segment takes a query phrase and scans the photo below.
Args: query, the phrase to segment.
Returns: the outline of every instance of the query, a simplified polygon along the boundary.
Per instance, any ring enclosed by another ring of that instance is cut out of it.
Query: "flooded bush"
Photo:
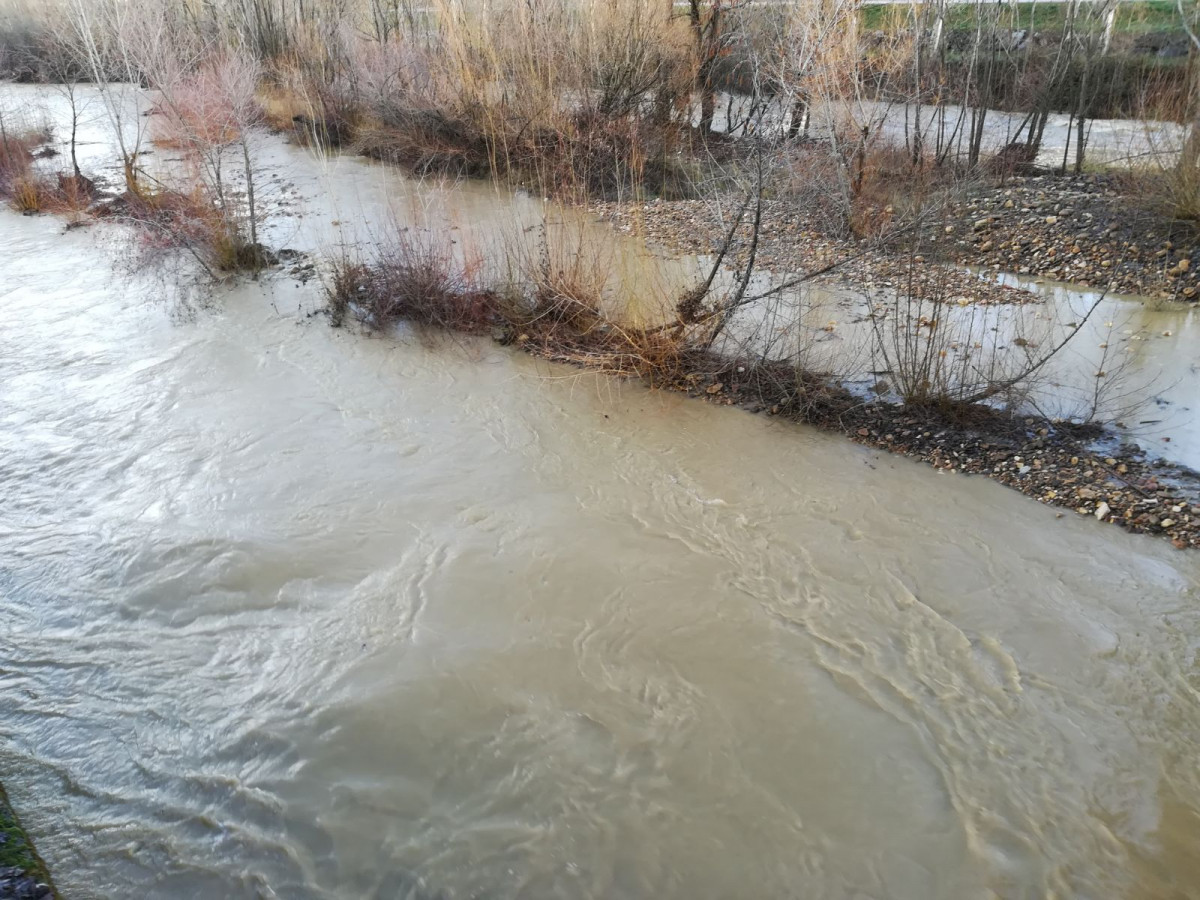
[[[979,305],[954,297],[945,269],[928,276],[919,243],[914,240],[906,263],[907,275],[890,302],[868,301],[871,338],[871,371],[874,375],[873,393],[884,399],[893,398],[910,409],[933,410],[942,416],[973,418],[981,408],[988,412],[1090,424],[1115,408],[1118,395],[1123,403],[1146,390],[1131,391],[1123,373],[1130,345],[1115,334],[1110,321],[1094,376],[1074,378],[1069,384],[1060,380],[1059,361],[1083,347],[1081,335],[1106,295],[1100,291],[1083,308],[1046,308],[1016,304]]]
[[[223,53],[204,59],[189,70],[180,70],[168,58],[149,68],[158,92],[154,109],[155,143],[181,151],[186,169],[176,177],[180,186],[165,185],[133,195],[126,211],[131,221],[150,229],[151,246],[172,246],[190,251],[209,272],[256,271],[269,263],[270,255],[257,239],[262,212],[256,198],[255,133],[264,115],[257,98],[260,69],[255,61],[243,55]]]
[[[373,242],[366,257],[344,253],[331,264],[325,286],[332,321],[338,325],[351,315],[368,329],[379,330],[404,321],[418,327],[477,333],[498,322],[496,295],[481,284],[471,266],[457,261],[449,241],[429,234],[397,229],[388,238]]]
[[[48,128],[42,126],[34,127],[20,127],[16,130],[5,124],[4,117],[0,112],[0,199],[5,199],[19,212],[39,212],[51,190],[45,175],[37,171],[35,164],[35,151],[50,141],[52,136]]]
[[[601,257],[556,246],[543,235],[501,251],[502,257],[486,260],[456,251],[449,240],[418,229],[396,229],[388,238],[372,241],[368,251],[343,252],[330,263],[324,285],[331,321],[338,326],[350,318],[374,332],[403,322],[418,329],[490,335],[502,343],[515,344],[535,355],[618,375],[637,375],[657,382],[680,374],[686,354],[699,349],[692,330],[679,323],[639,321],[614,293]]]
[[[272,257],[262,245],[250,244],[213,198],[198,186],[188,193],[165,187],[143,189],[138,194],[129,193],[98,208],[97,215],[131,227],[134,237],[135,265],[139,268],[159,264],[169,255],[183,254],[196,262],[208,276],[215,278],[227,273],[260,269],[270,264]]]
[[[509,256],[512,276],[499,292],[503,303],[501,310],[509,336],[514,336],[528,349],[548,358],[617,375],[635,375],[656,383],[678,376],[690,339],[681,329],[668,327],[652,310],[647,317],[630,307],[635,302],[645,305],[653,288],[649,283],[642,285],[643,297],[623,299],[610,282],[610,271],[602,255],[571,251],[570,246],[557,246],[543,236],[538,244]]]
[[[49,212],[65,216],[71,224],[80,224],[95,195],[95,184],[79,172],[76,164],[74,172],[55,171],[50,162],[60,154],[52,145],[53,135],[49,126],[21,124],[15,128],[8,123],[4,114],[0,111],[0,200],[5,200],[14,210],[26,214]]]

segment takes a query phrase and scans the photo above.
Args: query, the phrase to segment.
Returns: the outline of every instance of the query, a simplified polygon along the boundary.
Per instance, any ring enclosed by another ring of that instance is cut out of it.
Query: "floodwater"
[[[280,276],[221,292],[196,306],[164,299],[160,280],[113,269],[113,229],[63,231],[59,221],[0,213],[0,774],[67,897],[489,898],[1200,898],[1200,557],[1032,502],[987,480],[944,473],[807,429],[542,363],[476,339],[365,338],[313,318],[320,286]],[[410,186],[392,172],[351,159],[323,166],[291,148],[276,148],[273,241],[306,248],[360,220],[353,205],[389,195],[439,211],[460,188]],[[455,217],[473,223],[471,196]]]
[[[1113,423],[1113,437],[1136,444],[1152,456],[1200,470],[1200,416],[1196,415],[1200,392],[1200,312],[1193,306],[1107,292],[1089,287],[988,271],[977,275],[1032,292],[1041,299],[1031,303],[987,305],[908,301],[884,283],[856,286],[810,283],[745,308],[731,321],[725,349],[798,360],[805,370],[831,373],[852,388],[895,397],[898,372],[921,362],[930,345],[947,357],[938,377],[952,390],[980,388],[987,379],[1005,380],[1048,358],[1008,404],[1052,418]],[[748,293],[764,294],[789,279],[788,273],[758,272]]]
[[[1056,321],[1048,333],[1061,339],[1071,322],[1080,323],[1079,333],[1067,347],[1063,359],[1056,362],[1043,394],[1064,397],[1066,410],[1099,387],[1101,419],[1114,418],[1118,435],[1146,449],[1150,454],[1200,470],[1200,347],[1200,309],[1194,306],[1112,294],[1097,289],[1022,276],[1001,274],[1000,281],[1034,292],[1043,298],[1043,304],[1022,307],[1016,315]]]
[[[887,143],[906,147],[919,131],[928,150],[951,157],[968,156],[971,129],[979,112],[954,104],[932,105],[876,102],[863,100],[845,104],[829,102],[813,105],[809,134],[817,137],[839,126],[857,133],[864,127]],[[1088,119],[1085,125],[1085,158],[1088,165],[1168,167],[1173,165],[1187,138],[1188,126],[1168,121],[1127,119]],[[791,100],[775,100],[752,112],[751,99],[742,95],[719,94],[713,126],[715,130],[741,133],[747,126],[760,132],[781,133],[790,125]],[[1035,163],[1050,168],[1074,167],[1078,136],[1077,121],[1067,114],[1055,113],[1048,117]],[[980,148],[985,155],[997,152],[1022,135],[1026,113],[997,110],[985,110]]]

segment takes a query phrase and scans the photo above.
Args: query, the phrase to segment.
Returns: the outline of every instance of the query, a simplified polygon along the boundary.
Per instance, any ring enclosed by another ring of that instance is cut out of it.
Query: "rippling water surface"
[[[1200,557],[1041,506],[988,481],[946,474],[803,429],[546,365],[476,341],[367,340],[307,317],[318,291],[283,278],[242,286],[190,311],[164,300],[155,280],[115,275],[103,230],[62,234],[59,222],[2,213],[0,228],[0,773],[67,897],[694,898],[1171,898],[1200,896]]]

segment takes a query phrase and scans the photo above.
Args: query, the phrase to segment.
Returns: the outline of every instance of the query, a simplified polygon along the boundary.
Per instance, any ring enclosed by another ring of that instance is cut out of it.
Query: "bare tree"
[[[200,195],[208,200],[216,214],[219,227],[202,235],[214,252],[214,268],[259,270],[266,264],[266,254],[259,241],[260,212],[256,190],[257,174],[254,155],[255,134],[262,121],[262,111],[256,95],[261,72],[259,63],[247,53],[223,51],[202,59],[191,71],[176,72],[170,63],[161,72],[161,79],[153,81],[158,91],[158,110],[162,114],[164,138],[184,151],[185,158],[191,161],[199,181]],[[237,169],[235,179],[227,169]]]
[[[715,116],[716,98],[715,74],[718,62],[727,51],[731,35],[725,26],[726,20],[732,12],[746,4],[749,0],[687,0],[687,18],[693,37],[696,59],[695,87],[700,97],[700,131],[705,134],[711,132]]]
[[[79,35],[68,20],[61,17],[51,17],[47,22],[47,29],[42,40],[42,64],[45,76],[52,87],[64,97],[69,109],[69,151],[75,185],[89,195],[93,186],[83,176],[78,159],[78,131],[81,118],[91,106],[92,100],[82,83],[91,75],[86,49],[79,40]]]
[[[133,53],[134,34],[150,44],[163,36],[152,33],[161,19],[156,3],[134,0],[66,0],[69,26],[72,32],[68,41],[78,52],[82,65],[96,86],[121,154],[126,189],[133,195],[140,195],[143,189],[139,179],[140,154],[145,135],[145,128],[138,91],[143,75]]]
[[[1190,65],[1193,75],[1193,83],[1190,95],[1190,132],[1180,155],[1179,166],[1181,170],[1187,170],[1190,176],[1200,165],[1200,59],[1200,8],[1194,4],[1190,13],[1184,8],[1184,0],[1176,0],[1177,9],[1184,29],[1192,44]]]

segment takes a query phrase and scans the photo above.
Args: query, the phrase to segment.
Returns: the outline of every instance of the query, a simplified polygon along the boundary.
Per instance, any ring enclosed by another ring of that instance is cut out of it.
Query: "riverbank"
[[[1200,473],[1150,456],[1134,444],[1117,445],[1101,426],[1080,426],[1012,416],[979,405],[963,409],[917,408],[863,400],[846,391],[815,379],[806,382],[790,366],[750,365],[713,356],[694,356],[687,373],[653,386],[683,393],[705,401],[805,424],[841,434],[856,443],[921,461],[943,471],[988,477],[1040,502],[1135,533],[1165,538],[1177,549],[1200,549]],[[522,350],[557,362],[587,366],[578,354],[564,354],[549,345],[517,340]]]
[[[1131,176],[1095,175],[1068,177],[1042,175],[1010,178],[1005,183],[979,187],[951,209],[955,224],[957,260],[962,265],[979,266],[1161,299],[1191,302],[1200,301],[1200,231],[1195,223],[1170,218],[1136,202],[1134,192],[1141,186],[1151,195],[1157,190],[1155,176],[1145,176],[1137,183]]]
[[[46,867],[14,812],[2,785],[0,785],[0,900],[45,900],[58,897]]]
[[[561,285],[542,284],[525,301],[477,284],[467,291],[444,274],[402,257],[369,264],[342,262],[327,285],[330,320],[336,327],[352,321],[376,333],[401,322],[418,331],[490,334],[495,341],[540,358],[615,377],[636,377],[649,386],[840,433],[856,443],[920,460],[940,470],[985,476],[1044,503],[1136,533],[1166,538],[1177,549],[1200,548],[1200,473],[1150,457],[1135,444],[1118,445],[1114,434],[1101,427],[1017,415],[980,403],[897,403],[858,396],[830,376],[805,371],[794,364],[718,353],[712,347],[712,316],[681,308],[675,326],[638,329],[612,321],[602,311],[602,302],[583,293],[564,294]]]
[[[830,269],[810,281],[862,293],[904,286],[916,296],[943,297],[962,304],[990,305],[1038,302],[1038,297],[1029,291],[996,283],[953,265],[925,265],[925,257],[919,254],[916,267],[908,257],[828,233],[824,219],[792,201],[764,200],[757,243],[744,227],[733,236],[724,259],[732,269],[743,269],[749,261],[753,244],[756,269],[781,276]],[[737,208],[738,199],[730,197],[720,204],[704,200],[656,201],[645,203],[592,202],[587,209],[623,233],[638,235],[651,243],[680,254],[718,255],[729,236],[729,224],[722,213]],[[930,243],[930,253],[938,252],[937,240]]]
[[[1033,293],[987,281],[959,267],[986,268],[1076,283],[1118,293],[1189,302],[1200,302],[1200,232],[1194,223],[1178,221],[1131,203],[1128,186],[1113,174],[1064,177],[1037,175],[981,184],[941,211],[925,230],[928,263],[912,274],[908,256],[829,232],[826,220],[794,202],[779,200],[764,202],[762,224],[756,249],[756,266],[780,274],[820,270],[841,259],[846,261],[815,280],[857,290],[906,285],[911,274],[918,294],[943,296],[953,302],[980,304],[1037,302]],[[622,232],[640,234],[652,242],[678,252],[711,254],[719,251],[729,228],[718,210],[736,208],[736,198],[724,203],[694,200],[635,203],[595,202],[588,208]],[[751,250],[748,234],[735,237],[728,258],[735,267],[746,264]]]

